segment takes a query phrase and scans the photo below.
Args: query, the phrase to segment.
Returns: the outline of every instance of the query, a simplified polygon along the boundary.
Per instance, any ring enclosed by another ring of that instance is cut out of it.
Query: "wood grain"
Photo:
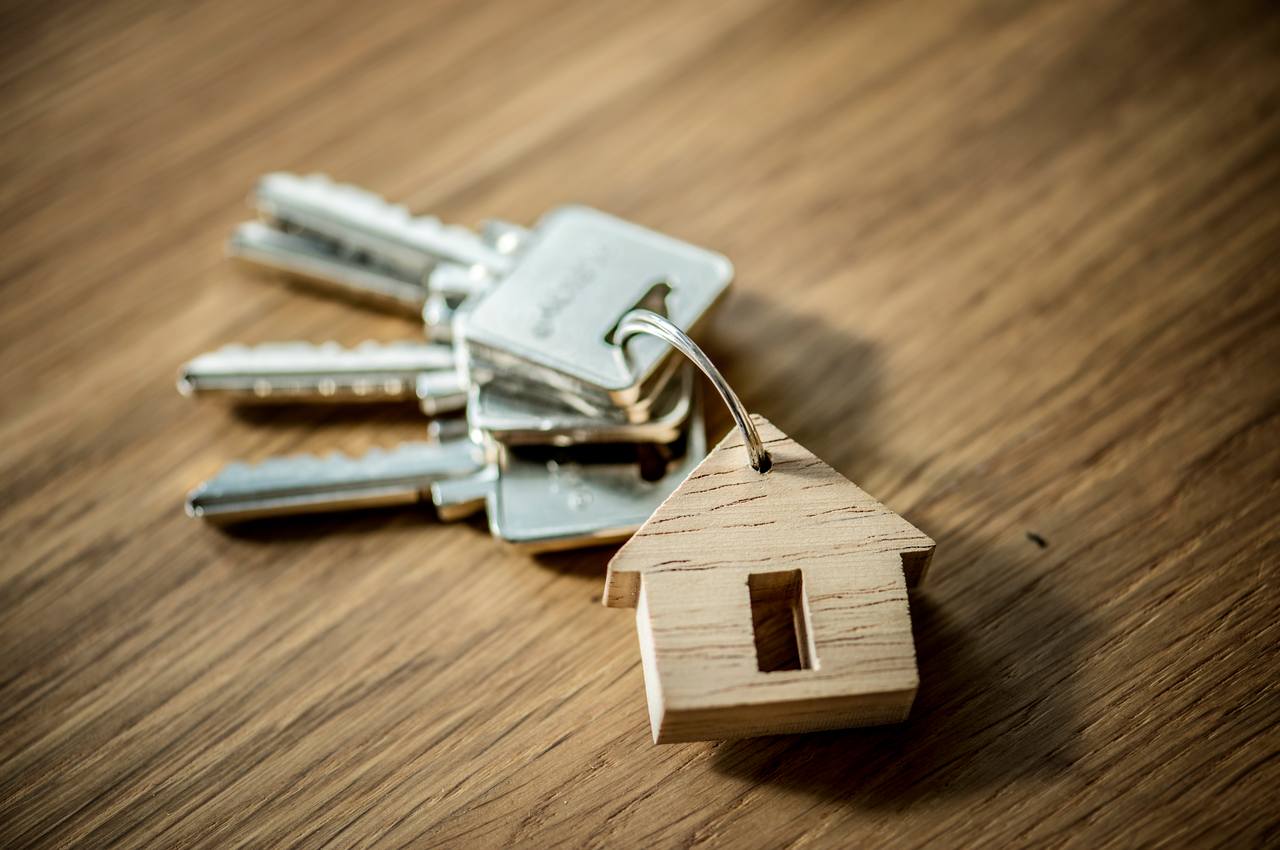
[[[1268,846],[1280,841],[1276,559],[1280,556],[1280,20],[1268,2],[1118,2],[653,2],[178,4],[108,1],[10,5],[3,12],[0,300],[0,843],[10,846],[1028,846]],[[598,604],[607,550],[532,560],[493,543],[478,525],[445,525],[416,510],[282,522],[225,535],[182,516],[182,493],[228,459],[334,448],[354,453],[422,434],[415,412],[231,413],[179,398],[172,385],[181,362],[230,341],[414,338],[413,323],[289,289],[230,267],[222,248],[256,176],[274,169],[328,172],[452,221],[531,220],[555,203],[582,202],[715,249],[734,260],[739,279],[705,340],[744,402],[939,542],[926,590],[912,608],[921,685],[909,723],[896,727],[716,744],[651,745],[632,623]]]
[[[772,464],[764,475],[752,468],[741,433],[732,430],[685,479],[608,563],[603,600],[610,607],[635,607],[651,730],[656,744],[808,732],[902,722],[910,711],[919,682],[908,604],[908,584],[916,586],[934,553],[934,542],[757,414],[750,415]]]

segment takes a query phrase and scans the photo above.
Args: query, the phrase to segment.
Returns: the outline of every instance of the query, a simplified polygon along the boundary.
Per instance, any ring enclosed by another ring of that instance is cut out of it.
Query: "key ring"
[[[623,316],[617,327],[615,339],[619,347],[625,352],[626,343],[636,335],[647,334],[663,340],[688,358],[707,376],[726,404],[744,438],[751,468],[760,473],[767,473],[772,465],[771,459],[748,412],[736,394],[706,354],[682,329],[665,317],[646,309],[634,309]]]

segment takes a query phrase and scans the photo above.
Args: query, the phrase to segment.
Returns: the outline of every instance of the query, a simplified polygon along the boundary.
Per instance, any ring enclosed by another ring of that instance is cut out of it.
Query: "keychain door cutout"
[[[610,607],[635,607],[652,732],[655,743],[736,738],[899,722],[908,715],[919,682],[908,608],[907,586],[919,582],[933,553],[934,542],[764,419],[751,416],[773,462],[765,475],[744,463],[744,441],[738,429],[729,433],[610,561],[603,602]]]

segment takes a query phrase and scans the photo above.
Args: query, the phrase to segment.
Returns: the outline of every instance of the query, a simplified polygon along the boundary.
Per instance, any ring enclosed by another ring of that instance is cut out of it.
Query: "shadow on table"
[[[876,345],[851,330],[834,326],[820,313],[804,313],[791,309],[782,297],[765,298],[747,290],[733,294],[700,342],[750,412],[763,415],[786,434],[855,481],[879,455],[878,420],[874,415],[883,391],[882,365]],[[705,381],[709,445],[714,445],[733,424],[727,409]]]
[[[912,594],[911,606],[921,683],[909,721],[901,725],[728,742],[716,746],[710,761],[715,772],[794,789],[851,806],[903,808],[931,799],[962,796],[1028,779],[1057,777],[1071,768],[1079,724],[1071,681],[1088,625],[1070,608],[1050,580],[1039,581],[1023,556],[977,555],[970,566],[994,585],[953,614],[923,592]],[[931,570],[936,574],[954,565],[938,562]],[[940,553],[948,543],[945,536],[939,538]]]
[[[425,425],[427,421],[416,403],[372,404],[277,404],[244,403],[231,405],[229,409],[236,418],[253,427],[286,429],[301,427],[317,428],[359,425],[375,429],[380,426],[411,424]]]
[[[579,549],[538,553],[532,556],[534,561],[542,568],[564,575],[603,582],[607,565],[622,544],[617,542]]]

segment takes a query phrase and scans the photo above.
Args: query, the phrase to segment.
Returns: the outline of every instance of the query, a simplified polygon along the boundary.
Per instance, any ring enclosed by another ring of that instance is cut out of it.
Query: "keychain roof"
[[[760,416],[750,415],[704,353],[676,326],[653,312],[636,310],[619,324],[620,343],[641,332],[661,337],[680,350],[706,373],[733,413],[738,429],[725,437],[609,562],[603,602],[610,607],[635,607],[652,733],[656,743],[735,738],[898,722],[907,718],[919,680],[906,591],[922,577],[935,548],[932,540]]]

